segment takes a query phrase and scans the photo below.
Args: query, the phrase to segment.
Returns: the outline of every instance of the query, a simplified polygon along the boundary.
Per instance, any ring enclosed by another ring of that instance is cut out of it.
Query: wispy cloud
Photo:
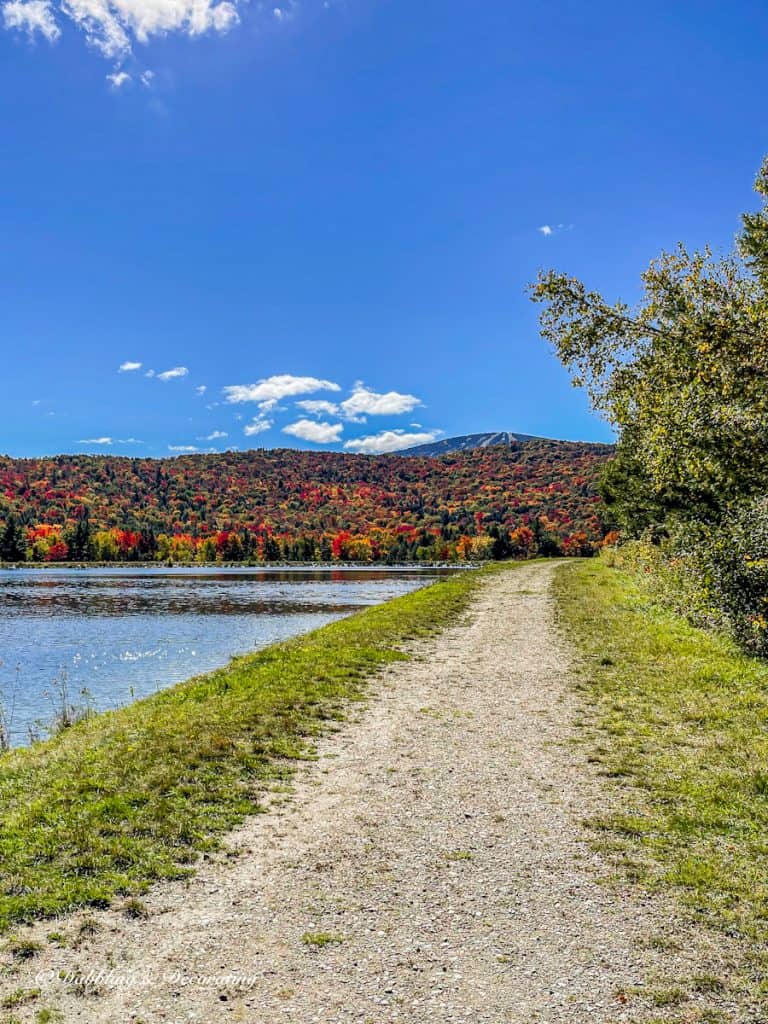
[[[330,415],[332,416],[339,415],[340,410],[338,404],[323,399],[313,400],[304,400],[298,401],[294,404],[303,411],[312,415]]]
[[[296,376],[288,374],[282,374],[260,379],[256,384],[246,385],[232,385],[224,387],[223,392],[228,403],[270,403],[274,404],[284,398],[326,390],[340,392],[340,386],[334,382],[309,376]],[[266,407],[261,411],[269,411]]]
[[[272,17],[279,22],[286,22],[291,20],[297,15],[299,6],[296,0],[285,0],[278,5],[272,6]],[[325,8],[329,5],[324,4]]]
[[[155,74],[150,70],[135,70],[134,51],[155,39],[175,35],[192,39],[208,35],[223,35],[237,26],[244,10],[266,23],[287,24],[300,15],[303,5],[295,0],[280,0],[279,4],[260,2],[251,5],[247,0],[0,0],[0,22],[7,30],[23,33],[31,39],[41,37],[53,45],[58,41],[65,26],[73,26],[81,35],[90,49],[113,63],[113,73],[107,76],[111,90],[116,92],[133,82],[148,89],[154,87]],[[159,113],[167,113],[166,106],[154,95],[148,105]],[[325,10],[331,9],[330,0],[311,0]]]
[[[333,5],[330,0],[286,0],[251,3],[247,0],[0,0],[0,28],[25,35],[31,40],[42,38],[53,46],[61,38],[63,29],[73,27],[91,51],[111,62],[112,70],[106,77],[110,91],[117,94],[152,90],[146,106],[160,116],[168,115],[168,108],[155,90],[156,74],[150,69],[141,70],[137,62],[138,51],[154,40],[174,35],[190,39],[206,36],[222,36],[236,28],[245,14],[266,24],[286,26],[301,16],[302,8],[312,3],[327,12]]]
[[[106,76],[106,77],[114,89],[119,89],[123,86],[131,82],[131,75],[123,71],[117,71]]]
[[[245,426],[244,431],[245,436],[252,437],[270,430],[273,425],[272,420],[259,415],[253,419],[253,421]]]
[[[198,438],[198,440],[205,441],[212,441],[217,440],[224,439],[228,437],[228,433],[220,430],[214,430],[208,435]]]
[[[65,16],[83,33],[88,44],[107,58],[120,62],[130,57],[134,40],[145,45],[151,38],[177,32],[192,38],[209,33],[224,33],[239,22],[236,3],[228,0],[121,0],[118,5],[99,0],[67,0],[59,5],[50,0],[8,0],[2,6],[6,28],[24,31],[30,35],[40,34],[52,43],[61,35],[60,21]]]
[[[279,399],[275,398],[269,398],[258,403],[258,408],[261,413],[265,414],[284,408],[279,405]]]
[[[195,388],[196,393],[201,396],[205,394],[207,390],[207,385],[200,385]]]
[[[156,373],[156,378],[161,381],[166,382],[175,379],[186,377],[189,373],[188,367],[178,366],[157,374]]]
[[[570,230],[573,228],[572,224],[559,223],[554,225],[546,224],[540,226],[537,230],[545,237],[549,237],[560,232]]]
[[[283,433],[308,441],[320,444],[329,444],[339,441],[344,428],[342,423],[333,424],[302,419],[283,428]]]
[[[122,373],[129,372],[134,372],[140,370],[142,367],[142,362],[126,361],[119,366],[118,372]]]
[[[199,452],[197,446],[191,445],[168,445],[168,450],[175,453],[192,453]]]
[[[128,445],[143,444],[144,442],[139,439],[131,437],[127,438],[114,438],[110,436],[103,436],[94,438],[79,440],[79,444],[110,446],[115,444],[122,445]]]
[[[432,442],[442,435],[442,431],[436,430],[410,433],[404,430],[397,429],[383,431],[377,434],[351,440],[345,443],[345,449],[364,454],[378,454],[389,453]]]
[[[54,15],[52,6],[49,0],[10,0],[2,6],[5,28],[26,32],[31,37],[40,34],[51,43],[57,40],[61,34]]]

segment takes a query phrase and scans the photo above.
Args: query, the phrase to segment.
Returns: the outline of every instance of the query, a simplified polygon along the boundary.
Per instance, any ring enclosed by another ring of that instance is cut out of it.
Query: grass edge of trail
[[[511,562],[463,572],[301,636],[234,659],[224,668],[186,681],[118,710],[96,714],[42,743],[0,756],[0,933],[15,925],[85,907],[106,907],[117,896],[139,895],[158,879],[186,876],[200,853],[215,849],[226,832],[260,809],[259,796],[290,779],[299,761],[313,757],[313,739],[337,727],[350,703],[364,698],[366,680],[386,664],[411,657],[403,648],[411,641],[435,633],[460,620],[481,581],[512,566]]]
[[[725,933],[737,953],[727,979],[710,979],[710,984],[723,984],[740,1006],[759,1014],[738,1020],[762,1020],[768,1003],[768,803],[768,663],[743,654],[727,639],[688,625],[683,619],[659,606],[643,589],[641,581],[598,560],[560,565],[553,584],[558,620],[576,650],[575,685],[580,703],[577,737],[607,783],[605,813],[587,822],[595,844],[623,874],[651,891],[669,891],[686,907],[691,920]]]

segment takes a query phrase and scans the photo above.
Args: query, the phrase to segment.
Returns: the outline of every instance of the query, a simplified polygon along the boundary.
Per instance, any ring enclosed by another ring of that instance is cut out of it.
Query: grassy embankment
[[[140,893],[155,879],[183,876],[199,852],[215,848],[219,836],[259,808],[259,794],[290,776],[298,759],[312,757],[312,739],[343,717],[347,702],[364,696],[366,677],[383,665],[409,657],[401,649],[409,640],[435,632],[458,619],[483,574],[500,570],[493,567],[479,572],[463,573],[298,638],[234,660],[226,668],[191,680],[121,710],[92,716],[47,742],[0,756],[0,929],[79,906],[107,904],[116,894]]]
[[[766,999],[768,986],[759,976],[768,958],[768,663],[742,655],[729,641],[694,628],[655,605],[634,579],[597,560],[572,564],[560,570],[556,584],[561,616],[583,655],[579,686],[585,696],[585,725],[602,771],[618,783],[615,803],[595,825],[602,832],[603,844],[642,884],[674,890],[700,920],[746,939],[755,956],[748,970],[753,998]]]

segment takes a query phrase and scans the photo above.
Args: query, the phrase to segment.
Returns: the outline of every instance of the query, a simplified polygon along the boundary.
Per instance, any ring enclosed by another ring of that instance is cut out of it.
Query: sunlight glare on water
[[[44,724],[53,717],[57,687],[64,680],[73,703],[87,703],[99,710],[116,707],[200,673],[220,667],[232,657],[325,625],[368,605],[376,604],[426,585],[449,570],[390,569],[306,570],[118,568],[114,569],[33,569],[0,571],[0,689],[13,745],[27,743],[31,728],[45,734]]]

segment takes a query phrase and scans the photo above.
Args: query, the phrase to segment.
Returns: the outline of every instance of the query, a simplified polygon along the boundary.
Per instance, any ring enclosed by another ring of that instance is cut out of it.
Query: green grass
[[[458,618],[484,573],[504,570],[494,565],[480,572],[462,573],[299,638],[233,660],[225,669],[194,679],[118,711],[92,716],[47,742],[0,757],[0,929],[81,906],[107,906],[117,894],[138,896],[155,880],[184,876],[200,852],[215,848],[220,836],[259,808],[259,799],[268,787],[291,776],[297,760],[313,756],[313,738],[342,718],[349,702],[364,697],[366,677],[384,665],[407,657],[402,649],[406,642],[441,629]]]
[[[40,988],[30,989],[19,988],[4,997],[0,1002],[0,1006],[5,1009],[11,1009],[25,1005],[36,1000],[40,994]]]
[[[595,560],[567,565],[558,572],[556,585],[561,617],[583,656],[580,676],[591,755],[612,782],[612,805],[598,822],[606,844],[644,884],[673,890],[693,911],[696,917],[748,940],[755,954],[764,958],[768,936],[768,663],[740,654],[727,640],[694,628],[655,605],[632,578]]]
[[[56,1022],[63,1021],[63,1014],[59,1011],[48,1008],[41,1008],[36,1012],[35,1019],[35,1024],[56,1024]]]

